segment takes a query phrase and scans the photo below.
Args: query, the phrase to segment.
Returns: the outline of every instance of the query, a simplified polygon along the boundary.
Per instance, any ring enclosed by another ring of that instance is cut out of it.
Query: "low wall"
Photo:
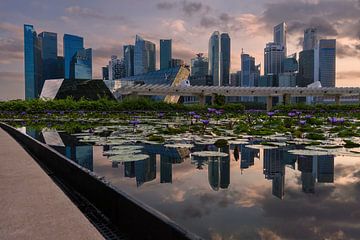
[[[138,239],[202,239],[199,237],[183,229],[173,221],[168,218],[156,210],[138,201],[100,178],[87,169],[83,168],[54,150],[50,147],[24,134],[12,127],[0,122],[0,126],[32,154],[42,165],[48,169],[65,184],[82,195],[107,217],[111,220],[113,224],[129,230]]]

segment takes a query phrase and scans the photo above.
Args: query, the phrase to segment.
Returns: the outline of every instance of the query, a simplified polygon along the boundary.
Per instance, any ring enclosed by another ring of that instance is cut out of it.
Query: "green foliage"
[[[216,147],[221,148],[228,146],[228,141],[225,139],[218,139],[214,144]]]
[[[147,140],[150,141],[158,142],[161,143],[165,142],[165,141],[164,137],[157,135],[149,135]]]
[[[313,140],[324,140],[326,139],[324,135],[325,134],[319,133],[315,133],[311,132],[313,133],[308,133],[306,136],[306,138]]]
[[[345,144],[344,147],[347,148],[355,148],[360,147],[360,144],[352,142],[353,141],[348,140],[344,140]]]
[[[226,101],[226,99],[224,95],[220,95],[216,94],[214,96],[215,100],[214,98],[214,104],[220,106],[224,106]]]
[[[358,104],[340,104],[342,105],[334,104],[317,104],[313,105],[302,103],[297,104],[279,105],[278,105],[273,108],[275,109],[287,112],[291,111],[294,109],[305,111],[321,111],[325,112],[336,111],[344,111],[344,112],[356,110],[360,110],[360,105]]]

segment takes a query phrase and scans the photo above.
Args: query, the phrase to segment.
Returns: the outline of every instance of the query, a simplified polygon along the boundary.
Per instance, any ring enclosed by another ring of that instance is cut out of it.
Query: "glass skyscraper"
[[[288,55],[287,54],[287,47],[286,38],[287,30],[287,26],[285,22],[284,22],[274,27],[274,43],[279,45],[283,47],[284,49],[284,56]]]
[[[317,29],[313,28],[309,28],[304,31],[304,35],[303,50],[311,50],[315,48],[317,43]]]
[[[173,67],[172,65],[171,67],[172,55],[172,40],[170,39],[160,39],[160,68],[161,70],[166,69]]]
[[[144,39],[137,35],[136,36],[134,54],[134,75],[144,74],[156,70],[156,48],[155,44],[149,41],[144,40]]]
[[[227,86],[229,85],[230,75],[230,61],[231,55],[230,57],[231,51],[231,43],[229,35],[226,33],[222,33],[221,36],[221,60],[220,58],[221,68],[220,67],[221,74],[222,86]]]
[[[318,46],[315,51],[315,63],[318,64],[318,78],[321,83],[322,87],[335,87],[336,79],[336,40],[334,39],[322,39],[321,41],[320,39]]]
[[[276,74],[276,75],[283,72],[283,62],[285,54],[284,53],[284,47],[276,43],[272,43],[267,43],[266,47],[264,50],[264,66],[265,64],[264,73],[265,75],[270,74]]]
[[[209,69],[208,74],[213,77],[213,86],[219,86],[228,85],[230,76],[230,60],[231,56],[230,47],[230,36],[226,33],[221,34],[216,30],[211,36],[209,40],[209,47],[208,51],[209,63]]]
[[[297,80],[297,85],[300,87],[305,87],[310,84],[314,82],[315,71],[314,66],[314,51],[315,50],[311,49],[309,50],[305,50],[299,53],[299,68]]]
[[[43,69],[43,79],[45,80],[49,79],[62,78],[62,77],[61,73],[59,76],[58,68],[57,47],[57,35],[56,33],[48,32],[43,32],[38,35],[40,43]]]
[[[63,40],[63,44],[64,64],[64,78],[66,79],[70,79],[71,63],[75,54],[80,50],[84,49],[84,43],[83,38],[78,36],[66,34],[64,34]]]
[[[42,71],[41,48],[39,38],[38,40],[37,34],[33,26],[25,24],[24,27],[24,60],[25,92],[25,99],[32,99],[40,97],[41,89],[43,84]]]
[[[81,49],[77,51],[73,57],[71,62],[70,65],[70,79],[77,79],[88,80],[92,79],[92,49],[90,48],[88,49]]]
[[[257,86],[259,80],[260,74],[259,66],[255,66],[255,58],[247,54],[242,53],[241,56],[241,82],[240,86],[243,87],[252,87]],[[246,96],[248,97],[241,97],[242,101],[253,101],[255,97]]]
[[[191,76],[196,77],[201,76],[205,76],[208,74],[208,70],[209,62],[207,58],[202,55],[204,54],[200,53],[198,53],[196,58],[191,59]]]
[[[134,45],[126,45],[124,46],[123,47],[123,51],[124,61],[125,67],[126,77],[133,76],[134,74]]]

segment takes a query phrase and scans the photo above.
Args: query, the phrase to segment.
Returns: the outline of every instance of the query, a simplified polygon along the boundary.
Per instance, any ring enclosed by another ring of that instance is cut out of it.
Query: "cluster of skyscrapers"
[[[67,80],[78,79],[92,79],[92,48],[86,49],[85,50],[83,38],[78,36],[65,34],[63,38],[63,50],[64,56],[58,56],[57,39],[57,33],[49,32],[44,32],[37,34],[33,26],[25,24],[24,27],[24,50],[25,84],[25,99],[31,99],[38,98],[40,95],[43,87],[46,80],[56,79],[60,79],[62,78]]]
[[[216,31],[210,36],[208,47],[208,57],[201,53],[197,54],[195,58],[191,59],[191,65],[187,66],[182,59],[174,59],[172,53],[172,39],[160,39],[160,72],[180,66],[184,66],[191,69],[190,79],[190,85],[258,87],[305,87],[314,83],[320,83],[322,87],[335,87],[336,39],[319,39],[316,28],[305,29],[304,34],[303,50],[299,54],[299,59],[296,54],[287,55],[287,26],[284,22],[274,27],[273,41],[266,44],[264,51],[263,75],[261,75],[261,65],[257,64],[254,57],[242,51],[241,56],[241,69],[235,73],[230,73],[231,63],[231,40],[229,34]],[[63,78],[67,80],[92,79],[92,49],[84,49],[84,41],[82,37],[66,34],[63,38],[63,57],[57,55],[57,33],[43,32],[37,35],[33,26],[24,24],[25,81],[26,93],[26,99],[37,98],[40,94],[45,80]],[[112,55],[108,65],[102,68],[102,80],[117,80],[147,74],[156,71],[156,44],[137,35],[134,45],[123,45],[122,57]],[[266,100],[259,97],[229,97],[227,101],[257,101],[262,102]]]

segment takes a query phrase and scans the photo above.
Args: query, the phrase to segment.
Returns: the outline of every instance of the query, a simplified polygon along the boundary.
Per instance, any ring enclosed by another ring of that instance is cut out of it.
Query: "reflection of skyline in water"
[[[269,149],[265,149],[261,151],[247,147],[243,144],[239,144],[221,148],[219,149],[213,145],[197,145],[191,150],[196,151],[220,151],[228,154],[228,157],[204,157],[192,156],[192,162],[198,170],[202,170],[207,164],[208,179],[209,185],[212,190],[227,189],[230,184],[230,160],[239,161],[239,166],[241,174],[246,174],[246,170],[254,166],[256,159],[262,159],[264,178],[272,182],[272,195],[282,200],[285,195],[285,186],[286,166],[294,169],[297,163],[297,170],[302,173],[300,178],[303,193],[315,193],[315,187],[316,183],[330,183],[334,182],[334,156],[298,156],[287,153],[288,148]],[[149,159],[138,161],[124,163],[124,176],[128,178],[135,178],[137,187],[142,186],[145,182],[149,182],[156,179],[157,162],[155,158],[159,158],[160,179],[160,183],[173,183],[173,164],[182,164],[185,158],[189,156],[190,152],[188,149],[165,148],[163,145],[155,144],[153,145],[144,145],[143,152],[149,155]],[[62,132],[51,131],[42,133],[31,129],[26,129],[27,134],[37,139],[46,143],[62,154],[74,161],[83,167],[93,171],[93,146],[79,142],[76,137]],[[111,150],[111,147],[104,145],[103,151]],[[112,167],[118,168],[118,163],[113,162]]]

